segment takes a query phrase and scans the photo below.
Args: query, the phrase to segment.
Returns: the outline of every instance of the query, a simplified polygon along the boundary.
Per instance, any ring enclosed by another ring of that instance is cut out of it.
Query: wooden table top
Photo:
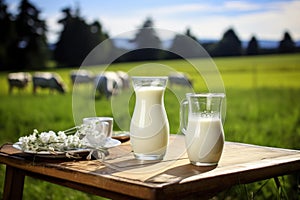
[[[23,170],[32,176],[77,189],[108,197],[132,197],[148,199],[161,199],[178,197],[184,197],[195,194],[199,195],[202,194],[207,195],[216,193],[237,184],[247,183],[300,171],[300,151],[230,142],[225,142],[224,151],[218,166],[212,167],[198,167],[190,164],[185,150],[184,136],[178,135],[171,135],[167,154],[163,161],[141,161],[134,159],[129,142],[122,143],[121,145],[110,149],[109,154],[104,161],[97,160],[52,159],[39,158],[31,155],[26,154],[14,148],[10,145],[3,145],[0,150],[0,163]],[[90,187],[90,189],[84,189]]]

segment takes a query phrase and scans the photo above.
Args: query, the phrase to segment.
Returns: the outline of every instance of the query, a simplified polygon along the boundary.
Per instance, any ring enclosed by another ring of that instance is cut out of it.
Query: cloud
[[[207,38],[217,38],[221,37],[221,33],[224,29],[223,24],[228,24],[226,27],[230,26],[231,19],[226,19],[229,11],[231,12],[235,9],[245,11],[253,10],[262,8],[257,4],[251,4],[243,2],[227,1],[219,6],[207,3],[205,4],[191,3],[170,5],[140,9],[132,12],[125,16],[112,15],[106,14],[105,16],[99,17],[107,28],[110,33],[121,33],[125,31],[129,31],[136,28],[139,28],[147,16],[151,16],[155,22],[155,26],[159,28],[163,28],[177,32],[183,33],[187,27],[191,27],[198,36],[203,36]]]
[[[146,13],[150,13],[156,16],[167,16],[184,15],[188,15],[196,13],[199,15],[204,15],[202,14],[209,15],[219,14],[226,15],[231,15],[233,11],[235,12],[242,11],[246,12],[253,11],[257,11],[261,10],[265,8],[265,6],[261,4],[247,2],[245,1],[224,1],[224,2],[217,5],[214,3],[210,3],[209,1],[206,3],[187,3],[172,5],[155,7],[143,9],[138,12],[141,14]]]
[[[222,3],[217,7],[210,4],[195,4],[175,5],[168,7],[162,7],[158,9],[147,9],[148,12],[152,11],[154,18],[157,22],[158,27],[166,28],[183,33],[187,27],[191,28],[193,33],[200,38],[212,38],[219,39],[226,30],[233,27],[240,37],[245,40],[249,39],[253,35],[259,36],[260,39],[272,39],[277,40],[281,39],[284,31],[288,30],[294,39],[300,40],[300,28],[299,23],[295,20],[300,19],[300,1],[279,1],[263,3],[251,3],[243,1],[225,1],[222,5]]]
[[[259,10],[263,8],[262,4],[253,3],[242,1],[225,1],[223,6],[223,10],[224,9],[228,11],[233,10],[238,11],[236,10],[243,11],[252,11]]]
[[[150,13],[156,15],[164,16],[169,15],[174,15],[186,13],[195,12],[207,11],[215,9],[213,7],[209,5],[199,4],[181,4],[179,5],[174,5],[162,7],[156,7],[144,9],[139,11],[140,14],[146,13]]]
[[[265,39],[265,38],[278,40],[282,38],[284,31],[289,31],[295,34],[291,34],[294,39],[300,40],[300,27],[297,21],[300,17],[300,12],[299,14],[300,6],[300,1],[295,1],[293,2],[279,2],[272,4],[268,4],[270,8],[267,11],[255,13],[249,13],[236,18],[231,18],[232,24],[240,30],[241,35],[244,39],[249,38],[253,34]]]
[[[136,29],[140,27],[144,19],[143,18],[139,18],[133,15],[130,15],[130,14],[126,16],[116,16],[104,15],[99,17],[100,20],[104,30],[107,31],[110,36],[114,36],[113,37],[117,35],[122,34],[125,32],[131,31],[134,29]]]
[[[191,28],[191,30],[200,40],[208,38],[213,39],[220,39],[225,31],[229,28],[233,27],[240,38],[247,41],[252,35],[256,35],[260,39],[271,39],[278,40],[282,38],[284,31],[288,30],[291,34],[294,40],[300,40],[300,29],[299,22],[295,21],[300,18],[300,1],[257,1],[253,2],[247,1],[221,1],[217,6],[208,1],[200,4],[194,3],[175,4],[166,6],[155,6],[137,9],[133,8],[129,11],[122,10],[118,11],[117,9],[112,12],[107,11],[103,12],[89,13],[87,20],[92,21],[96,19],[100,21],[103,26],[104,30],[108,32],[110,36],[115,36],[139,28],[148,16],[152,17],[157,28],[166,29],[183,34],[187,28]],[[47,23],[51,32],[49,35],[54,41],[55,33],[61,29],[56,22],[59,16],[48,16]],[[82,11],[88,13],[88,9]]]

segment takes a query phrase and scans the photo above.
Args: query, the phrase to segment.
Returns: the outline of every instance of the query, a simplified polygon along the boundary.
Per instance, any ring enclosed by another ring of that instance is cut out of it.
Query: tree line
[[[48,30],[45,21],[41,17],[41,11],[36,8],[29,0],[21,0],[18,6],[17,14],[13,14],[8,11],[8,7],[4,0],[0,0],[0,70],[23,70],[40,69],[45,68],[49,65],[49,61],[55,61],[57,67],[69,67],[80,66],[84,59],[92,49],[110,36],[102,28],[101,23],[97,20],[91,23],[87,23],[85,19],[80,14],[80,9],[65,8],[61,10],[63,17],[58,21],[63,27],[59,35],[57,42],[52,46],[48,44],[46,34]],[[188,57],[199,57],[199,53],[195,45],[200,44],[212,57],[225,56],[255,55],[273,53],[288,53],[299,52],[299,49],[288,32],[284,32],[282,40],[278,44],[278,48],[274,49],[264,49],[260,47],[257,39],[254,35],[249,42],[246,48],[242,48],[242,43],[232,28],[227,30],[218,42],[210,43],[203,43],[196,38],[188,28],[184,34],[178,34],[174,36],[169,51],[161,50],[163,41],[161,40],[153,27],[154,23],[151,18],[147,18],[142,24],[135,36],[130,42],[134,43],[137,49],[124,54],[115,60],[115,62],[167,59],[175,59],[181,57],[174,52],[181,52]],[[112,41],[106,44],[105,49],[100,53],[110,56],[116,52],[128,52],[124,49],[117,48]],[[141,47],[146,47],[150,44],[151,48],[138,49]],[[186,38],[194,39],[192,40]]]

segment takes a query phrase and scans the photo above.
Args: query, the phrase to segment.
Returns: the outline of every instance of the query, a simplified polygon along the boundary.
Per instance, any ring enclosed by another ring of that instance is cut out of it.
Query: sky
[[[300,41],[300,0],[241,0],[237,1],[215,0],[132,0],[125,1],[115,0],[30,0],[41,12],[41,16],[46,22],[49,30],[48,37],[48,42],[55,42],[62,28],[57,22],[63,16],[61,12],[63,8],[70,7],[73,9],[80,8],[81,15],[89,22],[97,20],[102,24],[104,30],[112,37],[117,37],[127,32],[132,32],[141,27],[147,17],[151,17],[156,28],[164,29],[179,33],[184,33],[188,27],[194,35],[199,39],[220,39],[226,30],[233,28],[235,32],[241,40],[249,40],[253,36],[260,40],[281,40],[285,31],[288,31],[295,41]],[[20,0],[5,0],[9,7],[10,11],[16,12]]]

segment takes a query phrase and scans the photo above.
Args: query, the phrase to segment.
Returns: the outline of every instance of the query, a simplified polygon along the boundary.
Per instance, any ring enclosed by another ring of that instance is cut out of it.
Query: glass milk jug
[[[136,159],[145,160],[159,160],[163,159],[167,149],[169,136],[169,124],[166,113],[164,105],[164,92],[166,87],[167,81],[167,77],[132,77],[132,80],[136,98],[135,106],[133,114],[130,125],[130,139],[132,148]]]
[[[189,159],[191,163],[198,166],[202,166],[217,165],[221,156],[223,150],[224,142],[224,132],[221,118],[222,104],[225,94],[221,93],[190,94],[186,94],[186,99],[181,104],[181,110],[180,114],[181,120],[181,129],[185,136],[185,142]]]

